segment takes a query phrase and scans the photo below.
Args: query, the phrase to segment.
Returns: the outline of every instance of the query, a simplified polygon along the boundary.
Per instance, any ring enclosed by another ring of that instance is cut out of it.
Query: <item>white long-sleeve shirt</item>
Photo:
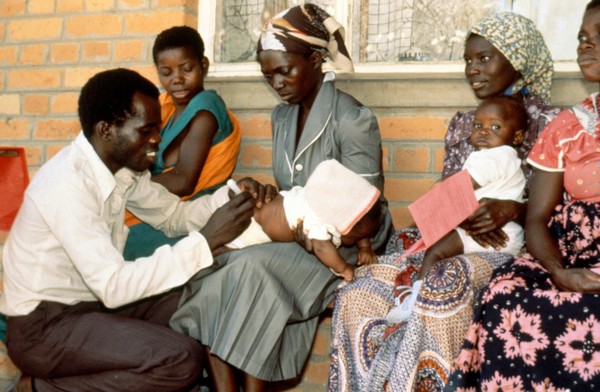
[[[113,175],[100,159],[87,139],[81,132],[73,143],[47,162],[34,177],[25,194],[23,203],[10,232],[3,253],[4,291],[0,297],[0,311],[8,316],[25,315],[33,311],[41,301],[52,301],[67,304],[89,301],[101,301],[108,307],[114,308],[166,291],[183,284],[197,272],[213,263],[212,254],[204,237],[196,231],[205,225],[213,211],[228,198],[226,187],[214,194],[184,203],[165,188],[151,181],[149,172],[137,173],[125,168]],[[142,220],[172,236],[189,235],[172,247],[162,245],[153,255],[132,261],[125,261],[122,254],[129,230],[124,224],[125,207]]]

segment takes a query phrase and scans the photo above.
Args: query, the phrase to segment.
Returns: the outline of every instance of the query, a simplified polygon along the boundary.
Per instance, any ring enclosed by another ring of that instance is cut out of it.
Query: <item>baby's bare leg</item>
[[[459,234],[454,229],[452,231],[426,250],[422,266],[417,279],[423,279],[436,262],[462,253],[464,248]]]

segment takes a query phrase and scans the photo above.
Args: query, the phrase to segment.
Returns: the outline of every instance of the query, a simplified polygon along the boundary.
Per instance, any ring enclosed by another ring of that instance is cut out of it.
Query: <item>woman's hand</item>
[[[257,208],[261,208],[263,204],[269,203],[274,199],[278,192],[277,188],[273,185],[269,184],[264,185],[260,183],[252,178],[247,177],[238,181],[237,183],[241,190],[250,192],[250,193],[255,200],[255,205]]]
[[[510,200],[504,200],[484,198],[479,201],[479,208],[460,225],[473,239],[482,246],[486,247],[490,246],[496,249],[503,247],[508,239],[502,228],[507,222],[514,221],[520,222],[522,216],[524,216],[525,204]]]
[[[303,221],[299,220],[296,226],[292,231],[295,241],[301,246],[309,253],[314,253],[314,249],[313,245],[312,240],[308,238],[307,233],[304,232],[303,225]]]
[[[563,291],[582,293],[600,293],[600,276],[589,269],[583,268],[573,268],[569,269],[561,268],[555,268],[551,273],[553,282]]]
[[[501,249],[507,245],[509,238],[507,234],[501,229],[497,229],[489,232],[477,235],[467,232],[467,234],[471,236],[473,240],[481,246],[485,248],[491,247],[497,251],[501,250]]]

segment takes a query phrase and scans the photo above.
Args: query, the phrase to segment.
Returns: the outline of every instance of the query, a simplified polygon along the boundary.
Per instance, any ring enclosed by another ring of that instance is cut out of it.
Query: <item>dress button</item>
[[[298,171],[302,171],[303,167],[303,165],[301,164],[297,164],[295,167],[296,170]]]

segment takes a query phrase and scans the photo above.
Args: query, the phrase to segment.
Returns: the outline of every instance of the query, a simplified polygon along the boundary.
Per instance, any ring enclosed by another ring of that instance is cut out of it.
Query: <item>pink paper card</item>
[[[431,190],[411,204],[408,208],[421,233],[425,247],[431,246],[448,233],[455,228],[475,211],[479,205],[476,199],[472,183],[470,176],[466,170],[462,170],[443,181],[435,185]]]

